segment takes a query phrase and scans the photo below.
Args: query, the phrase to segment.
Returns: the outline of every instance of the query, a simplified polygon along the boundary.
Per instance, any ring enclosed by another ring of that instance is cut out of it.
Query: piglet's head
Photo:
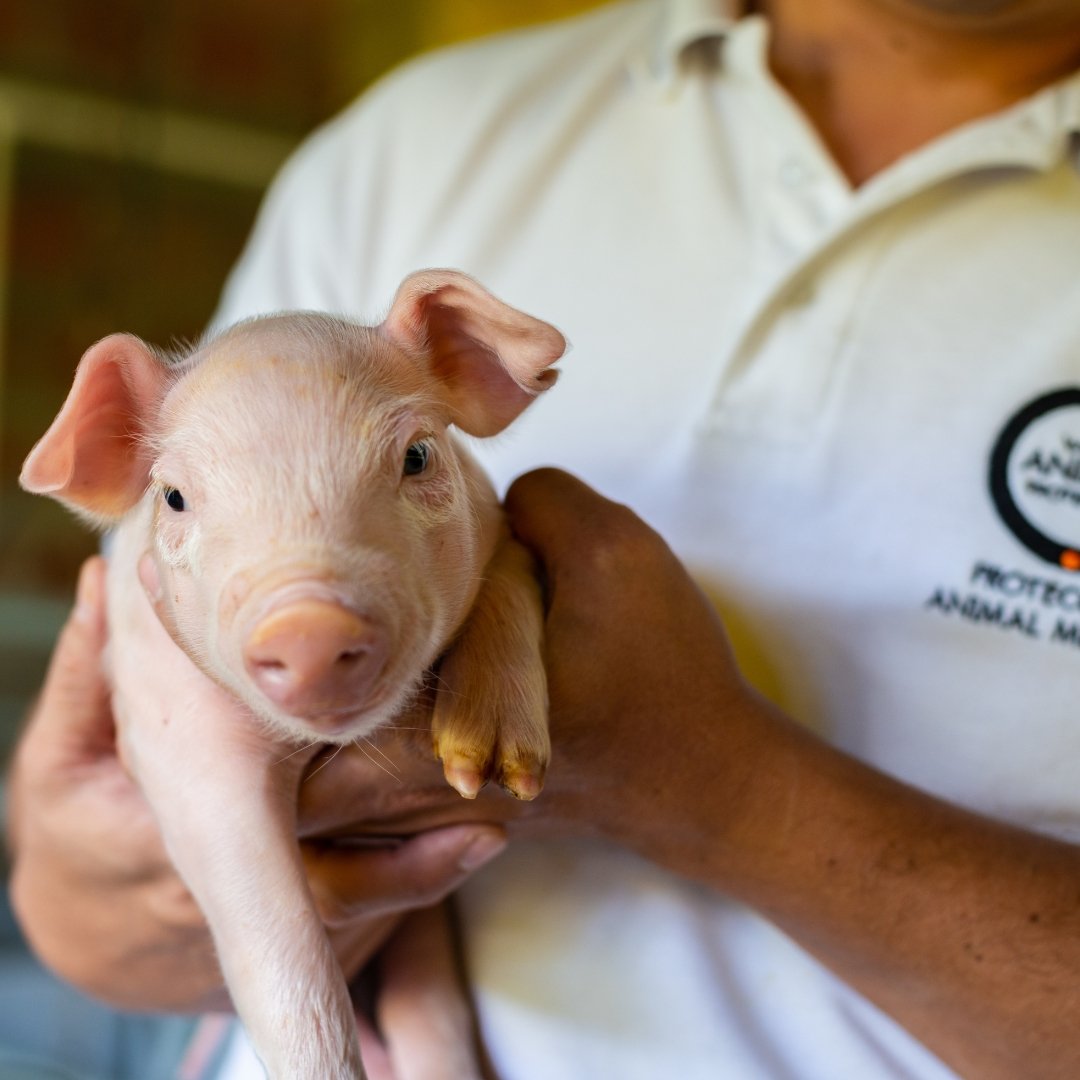
[[[140,549],[152,551],[152,574],[169,630],[207,674],[230,689],[280,731],[298,737],[352,738],[398,711],[469,610],[489,551],[477,499],[488,497],[446,430],[450,424],[481,438],[501,431],[556,378],[550,368],[566,347],[559,331],[498,301],[472,279],[451,271],[428,271],[404,281],[383,324],[372,328],[314,313],[276,315],[237,324],[187,357],[165,364],[139,339],[120,335],[103,340],[83,357],[66,404],[24,465],[23,486],[52,496],[100,524],[127,516],[147,533]]]

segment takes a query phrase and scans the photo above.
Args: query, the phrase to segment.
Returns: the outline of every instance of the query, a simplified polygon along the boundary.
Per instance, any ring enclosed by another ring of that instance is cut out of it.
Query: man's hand
[[[738,672],[721,619],[660,536],[627,508],[607,500],[567,473],[542,469],[520,478],[507,493],[506,506],[514,534],[537,555],[546,579],[546,652],[554,752],[549,789],[535,807],[541,816],[554,814],[573,831],[597,832],[655,858],[678,842],[690,808],[710,789],[714,801],[707,811],[714,821],[727,821],[737,807],[738,795],[726,779],[738,777],[731,758],[739,749],[743,717],[763,705]]]
[[[120,1005],[143,1006],[149,1001],[164,1006],[206,1003],[220,983],[212,950],[197,909],[169,863],[149,808],[117,758],[109,692],[102,665],[106,633],[103,598],[105,564],[95,557],[83,566],[74,609],[59,638],[42,693],[16,753],[10,775],[9,840],[15,858],[10,888],[16,914],[31,945],[48,966],[84,990]]]
[[[15,859],[10,888],[16,913],[31,945],[48,966],[83,990],[121,1007],[185,1010],[227,1006],[211,940],[199,910],[168,860],[152,813],[118,757],[109,690],[102,664],[107,632],[103,599],[105,562],[95,557],[82,568],[75,608],[58,640],[44,688],[19,745],[11,770],[9,796],[9,841]],[[399,919],[399,912],[438,901],[502,848],[506,839],[499,827],[461,824],[373,847],[342,847],[315,841],[304,847],[315,896],[329,924],[344,967],[352,974],[370,957]]]

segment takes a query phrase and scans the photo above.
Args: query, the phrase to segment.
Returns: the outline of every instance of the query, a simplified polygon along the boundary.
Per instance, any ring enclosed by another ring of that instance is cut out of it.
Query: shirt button
[[[782,162],[779,169],[779,176],[781,183],[790,188],[802,187],[809,183],[813,177],[810,170],[801,160],[790,158]]]

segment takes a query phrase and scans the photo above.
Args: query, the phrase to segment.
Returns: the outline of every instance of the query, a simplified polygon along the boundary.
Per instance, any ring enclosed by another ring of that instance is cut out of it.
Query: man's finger
[[[331,927],[344,925],[355,919],[433,904],[451,893],[476,870],[501,852],[507,843],[505,832],[495,825],[454,825],[430,830],[387,846],[354,846],[304,843],[302,849],[309,880],[324,921]]]
[[[44,685],[30,724],[45,748],[71,753],[72,746],[85,758],[87,751],[112,750],[113,730],[108,686],[102,664],[103,652],[107,636],[104,596],[105,588],[105,561],[97,555],[83,564],[78,582],[75,605],[57,640]]]
[[[638,555],[663,544],[659,536],[630,509],[601,495],[573,476],[560,470],[545,468],[526,474],[515,481],[507,493],[505,504],[511,527],[516,537],[531,550],[543,566],[547,576],[550,601],[554,584],[562,582],[573,586],[577,581],[592,584],[608,575],[618,576],[633,568]]]
[[[381,949],[379,991],[376,1000],[376,1015],[399,1080],[422,1080],[433,1077],[451,1077],[455,1080],[479,1080],[482,1071],[478,1058],[478,1031],[459,960],[455,933],[447,905],[437,905],[410,914]]]
[[[583,515],[591,516],[596,512],[595,504],[599,502],[602,506],[609,502],[574,476],[556,468],[543,468],[521,475],[511,485],[505,497],[505,505],[515,533],[523,542],[541,552],[547,552],[558,545],[565,533],[568,524]]]
[[[368,1080],[400,1080],[394,1070],[388,1049],[369,1018],[358,1012],[356,1016],[358,1037],[360,1042],[361,1056]]]
[[[600,495],[583,482],[570,474],[554,468],[544,468],[527,473],[515,480],[506,494],[505,505],[515,535],[538,555],[547,566],[560,562],[564,553],[574,554],[579,538],[594,534],[598,526],[612,518],[631,514],[626,508]]]

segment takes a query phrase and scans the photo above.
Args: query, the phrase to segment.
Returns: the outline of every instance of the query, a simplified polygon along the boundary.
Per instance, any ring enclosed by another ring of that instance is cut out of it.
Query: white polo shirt
[[[962,128],[902,160],[854,192],[764,63],[768,27],[760,16],[736,20],[721,1],[631,0],[562,24],[457,48],[405,66],[315,136],[281,175],[225,296],[220,321],[278,308],[317,307],[378,320],[402,277],[421,266],[462,267],[510,302],[557,324],[574,342],[558,386],[481,454],[501,483],[536,464],[559,464],[633,507],[660,529],[726,614],[744,670],[793,716],[851,754],[931,792],[1022,825],[1080,840],[1080,84],[1075,77],[1000,115]],[[467,948],[486,1040],[504,1080],[944,1077],[950,1073],[899,1027],[752,912],[619,852],[583,845],[517,845],[463,892]]]

